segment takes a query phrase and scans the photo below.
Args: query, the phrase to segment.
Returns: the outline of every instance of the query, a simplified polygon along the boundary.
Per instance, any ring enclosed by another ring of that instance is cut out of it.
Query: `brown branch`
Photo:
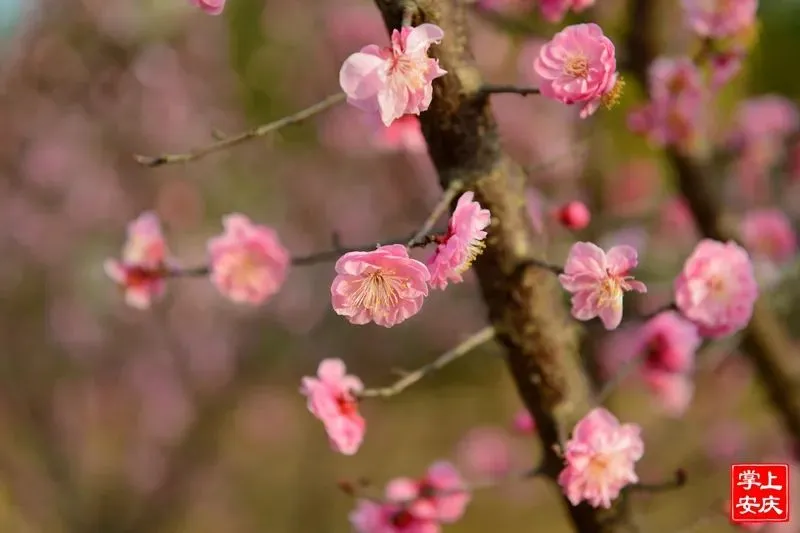
[[[515,94],[523,96],[540,94],[540,89],[531,87],[523,87],[512,85],[504,85],[484,84],[479,91],[484,94]]]
[[[785,429],[796,443],[800,441],[800,409],[785,359],[797,353],[784,328],[763,299],[759,298],[755,305],[751,321],[743,333],[744,352],[755,368],[760,381],[765,388],[770,401],[777,412]],[[697,226],[705,237],[721,241],[736,240],[736,232],[723,222],[724,207],[706,179],[708,172],[690,156],[675,149],[668,149],[665,154],[676,178],[681,193],[693,214]],[[634,18],[630,23],[631,30],[626,45],[631,61],[631,72],[643,87],[647,89],[647,69],[658,53],[652,39],[656,22],[653,11],[655,2],[651,0],[632,0],[632,11]]]
[[[506,359],[520,395],[536,420],[544,452],[543,473],[554,480],[564,465],[556,450],[565,431],[573,426],[591,407],[591,390],[578,358],[578,325],[568,318],[556,278],[549,272],[535,266],[533,261],[546,262],[524,205],[525,176],[521,168],[502,152],[488,96],[480,92],[483,82],[470,52],[466,24],[466,9],[463,3],[444,0],[418,0],[419,10],[414,23],[435,23],[444,29],[445,37],[432,51],[448,74],[434,82],[434,97],[430,108],[420,116],[423,133],[443,189],[456,179],[475,192],[476,200],[493,214],[485,249],[474,265],[495,337],[506,350]],[[630,521],[620,499],[609,509],[594,509],[585,504],[573,506],[563,498],[574,528],[578,533],[618,533],[629,530]],[[389,29],[398,29],[402,19],[402,2],[398,0],[375,0]]]
[[[209,145],[197,148],[185,153],[167,154],[156,156],[135,155],[134,159],[142,165],[151,168],[165,165],[190,162],[199,159],[208,155],[234,146],[249,140],[265,136],[287,126],[298,123],[314,116],[345,100],[345,93],[337,93],[327,97],[319,102],[293,114],[274,121],[231,136],[224,137]]]
[[[657,493],[675,490],[684,487],[688,482],[686,470],[680,469],[675,471],[673,478],[663,482],[654,484],[640,483],[630,486],[629,490],[634,492]]]
[[[457,359],[469,353],[479,346],[494,338],[495,332],[491,326],[487,326],[469,337],[452,349],[446,352],[430,363],[425,365],[414,371],[406,374],[401,378],[389,386],[381,388],[367,389],[360,393],[358,397],[389,397],[397,395],[429,374],[443,367]]]

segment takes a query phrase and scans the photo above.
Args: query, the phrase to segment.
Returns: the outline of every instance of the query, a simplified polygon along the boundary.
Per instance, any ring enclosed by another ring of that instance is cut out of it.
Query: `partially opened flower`
[[[539,0],[539,8],[544,19],[549,22],[553,23],[558,22],[563,19],[567,12],[572,9],[576,14],[595,4],[595,0]]]
[[[168,251],[157,216],[150,211],[142,214],[128,225],[126,241],[123,248],[121,260],[107,259],[104,263],[104,269],[107,275],[123,288],[126,304],[139,309],[147,309],[151,304],[153,299],[162,296],[166,288],[165,277],[168,273],[167,262]]]
[[[339,78],[341,87],[346,94],[348,103],[367,112],[378,112],[384,125],[388,126],[395,120],[407,114],[419,114],[430,106],[433,94],[432,81],[448,73],[439,67],[439,61],[428,56],[430,46],[441,41],[444,36],[443,29],[433,24],[426,23],[413,28],[404,26],[401,30],[392,30],[391,46],[382,48],[377,45],[368,45],[346,59],[341,68]]]
[[[606,329],[611,330],[618,328],[622,318],[624,292],[633,290],[644,294],[647,289],[643,282],[634,280],[629,272],[639,264],[636,249],[626,245],[612,247],[607,253],[591,242],[578,242],[572,246],[564,268],[564,273],[558,276],[563,288],[572,294],[572,314],[576,319],[585,321],[599,316]]]
[[[240,214],[231,214],[223,218],[224,233],[209,240],[207,247],[210,258],[211,280],[220,292],[231,300],[238,303],[261,304],[277,292],[285,281],[291,260],[288,252],[281,243],[277,234],[273,229],[252,223],[248,217]]]
[[[218,15],[222,13],[225,7],[226,0],[190,0],[192,4],[199,8],[205,12],[210,15]]]
[[[369,252],[350,252],[343,255],[336,263],[335,268],[337,275],[331,286],[332,305],[337,314],[344,316],[353,324],[361,325],[371,322],[384,327],[391,327],[404,321],[419,312],[429,291],[427,283],[430,279],[428,268],[422,263],[409,257],[407,248],[402,245],[386,245]]]
[[[308,398],[308,410],[323,423],[330,442],[333,449],[347,455],[354,455],[362,443],[366,427],[366,422],[359,412],[356,394],[363,390],[363,384],[358,377],[347,374],[345,364],[339,359],[325,359],[319,365],[316,377],[303,377],[300,392]]]
[[[724,337],[744,328],[750,320],[755,302],[758,296],[758,289],[751,260],[746,250],[732,241],[725,243],[708,239],[704,239],[698,243],[693,252],[686,261],[681,273],[675,280],[675,302],[682,314],[697,325],[701,335],[712,338]]]
[[[714,38],[723,38],[735,36],[755,25],[758,0],[682,0],[682,4],[689,27],[700,36]]]
[[[417,480],[409,478],[397,478],[391,482],[390,487],[394,493],[401,493],[416,501],[430,504],[433,508],[436,520],[442,523],[453,523],[462,517],[470,500],[470,495],[465,484],[458,471],[451,463],[444,461],[438,461],[430,466],[425,476]]]
[[[602,29],[596,24],[579,24],[566,27],[540,49],[539,55],[534,64],[534,70],[542,79],[540,90],[543,96],[554,99],[566,104],[581,104],[581,119],[592,115],[602,103],[609,107],[616,103],[620,95],[622,83],[616,70],[615,46],[603,33]]]
[[[436,518],[437,514],[434,505],[429,501],[417,499],[417,488],[411,484],[390,482],[385,489],[385,502],[363,499],[359,499],[355,510],[350,513],[349,518],[351,524],[357,533],[439,533],[440,527]]]
[[[558,477],[558,482],[572,505],[577,505],[583,501],[594,507],[610,508],[612,502],[626,485],[639,482],[635,469],[635,463],[643,456],[644,446],[641,436],[641,429],[638,425],[630,424],[621,425],[616,417],[605,408],[595,408],[577,423],[573,431],[571,439],[566,443],[564,454],[566,465]]]
[[[430,285],[436,289],[445,289],[449,283],[459,283],[463,281],[462,274],[469,269],[475,259],[484,249],[484,240],[487,235],[486,229],[491,221],[491,214],[487,209],[483,209],[478,202],[473,201],[474,193],[470,191],[461,195],[450,219],[447,233],[440,241],[434,253],[427,262],[431,274]]]
[[[797,252],[797,236],[787,215],[779,209],[772,208],[752,211],[746,214],[741,224],[741,231],[742,241],[755,257],[779,264],[785,263],[793,258]]]

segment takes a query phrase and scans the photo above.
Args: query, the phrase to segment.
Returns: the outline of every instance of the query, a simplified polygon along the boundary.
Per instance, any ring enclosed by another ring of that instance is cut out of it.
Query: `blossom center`
[[[589,478],[596,481],[602,480],[606,475],[611,462],[611,458],[605,454],[596,454],[589,461],[587,469],[587,473]]]
[[[598,304],[601,306],[616,305],[622,293],[622,285],[624,281],[621,277],[612,275],[609,274],[601,283],[599,293]]]
[[[713,275],[708,279],[707,284],[708,289],[711,295],[718,298],[724,296],[726,290],[726,285],[724,281],[721,276],[717,275]]]
[[[238,281],[243,284],[251,284],[256,282],[260,274],[260,263],[259,259],[255,254],[248,250],[244,250],[236,254],[233,262],[232,276]]]
[[[377,270],[368,274],[361,280],[359,285],[352,295],[352,302],[354,306],[373,310],[382,309],[386,309],[395,306],[399,301],[399,293],[400,289],[406,286],[407,282],[402,281],[391,273],[383,270]]]
[[[393,76],[398,77],[402,80],[403,84],[414,90],[422,89],[425,85],[424,69],[420,67],[419,63],[410,57],[403,55],[395,55],[390,63],[389,74]]]
[[[567,75],[578,78],[587,78],[589,71],[589,66],[588,59],[582,53],[568,57],[564,64],[564,71]]]
[[[151,284],[163,277],[164,273],[162,268],[157,268],[155,269],[136,265],[125,267],[125,285],[129,287],[138,287]]]
[[[667,370],[666,366],[664,365],[663,354],[667,348],[667,342],[663,335],[659,334],[651,339],[646,348],[646,361],[645,359],[646,366],[652,369]]]
[[[427,481],[423,481],[420,485],[418,490],[418,494],[420,499],[429,499],[433,498],[437,495],[437,491],[435,487]]]
[[[357,401],[351,394],[347,393],[343,393],[336,398],[337,405],[339,409],[340,414],[347,416],[357,413],[358,405]]]
[[[406,509],[402,509],[392,514],[390,518],[390,523],[395,527],[399,529],[403,529],[411,525],[414,521],[414,517],[412,513]]]

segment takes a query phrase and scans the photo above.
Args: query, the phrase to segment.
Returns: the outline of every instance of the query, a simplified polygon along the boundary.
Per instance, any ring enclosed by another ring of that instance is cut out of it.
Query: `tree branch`
[[[540,94],[540,89],[531,87],[523,87],[511,85],[503,85],[485,84],[481,87],[480,92],[487,95],[492,94],[517,94],[523,96]]]
[[[796,443],[800,442],[800,408],[784,359],[796,351],[783,326],[766,304],[762,297],[755,304],[751,321],[743,333],[743,345],[745,353],[755,368],[761,382],[785,429]],[[723,222],[724,208],[710,186],[706,176],[707,172],[691,157],[675,149],[668,149],[665,154],[677,180],[680,191],[686,201],[701,232],[705,237],[721,241],[736,240],[736,232]],[[634,16],[627,42],[627,48],[631,61],[631,73],[647,91],[647,69],[657,54],[652,38],[655,21],[652,0],[632,0],[632,12]]]
[[[479,346],[492,339],[495,334],[494,329],[490,326],[488,326],[469,337],[452,349],[446,352],[430,363],[423,366],[416,370],[405,375],[390,386],[380,388],[366,389],[359,394],[359,397],[365,398],[370,397],[381,397],[385,398],[397,395],[429,374],[441,368],[472,351]]]
[[[435,23],[444,29],[445,39],[431,50],[448,74],[434,82],[434,97],[430,108],[420,116],[423,133],[443,189],[456,180],[475,192],[476,200],[493,214],[485,249],[474,266],[496,337],[506,350],[508,365],[521,397],[536,421],[544,451],[543,472],[553,481],[564,466],[555,449],[566,428],[571,428],[591,407],[591,390],[580,363],[578,351],[578,325],[568,317],[557,281],[551,273],[535,266],[534,262],[547,263],[524,205],[525,176],[521,168],[502,152],[496,125],[488,99],[481,91],[483,82],[470,51],[466,25],[466,9],[462,2],[439,0],[418,0],[419,9],[413,23]],[[630,521],[620,500],[610,509],[595,509],[585,505],[573,506],[563,498],[574,528],[580,533],[619,533],[628,529]],[[402,2],[398,0],[375,0],[389,30],[398,29],[402,19]]]
[[[345,100],[346,95],[342,93],[336,93],[311,106],[290,115],[277,120],[231,136],[223,136],[218,141],[203,147],[196,148],[186,153],[166,154],[155,156],[135,155],[134,157],[137,162],[147,167],[156,167],[165,165],[190,162],[199,159],[208,155],[234,146],[249,140],[265,136],[289,125],[295,124],[312,117]]]

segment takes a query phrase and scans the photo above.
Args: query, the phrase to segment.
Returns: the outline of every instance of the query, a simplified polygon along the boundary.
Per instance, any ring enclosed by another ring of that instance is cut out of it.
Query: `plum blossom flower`
[[[647,291],[646,286],[629,275],[629,271],[637,266],[638,262],[637,252],[633,247],[623,245],[612,247],[607,253],[592,242],[578,242],[572,246],[564,268],[564,273],[559,275],[559,280],[563,288],[572,294],[572,314],[577,320],[585,321],[599,316],[606,330],[616,329],[622,320],[622,304],[624,292],[633,290],[642,293]]]
[[[461,195],[449,221],[447,234],[440,241],[434,253],[429,259],[427,263],[431,275],[430,284],[433,288],[442,289],[446,288],[449,282],[458,283],[463,281],[462,275],[471,265],[475,259],[484,249],[484,240],[487,235],[485,230],[491,222],[491,213],[486,209],[482,209],[478,202],[473,201],[474,193],[470,191]]]
[[[571,439],[566,443],[564,456],[566,465],[559,476],[558,481],[570,503],[577,505],[583,501],[594,507],[610,508],[612,500],[617,498],[622,488],[629,484],[638,482],[638,477],[635,472],[635,463],[643,456],[644,446],[641,436],[641,428],[634,424],[620,424],[617,418],[605,408],[595,408],[576,424]]]
[[[167,257],[168,251],[158,218],[153,212],[145,212],[128,224],[126,241],[123,248],[121,260],[107,259],[104,263],[104,269],[107,275],[123,289],[126,303],[132,307],[139,309],[149,309],[153,299],[162,296],[166,287],[165,277],[168,273]]]
[[[536,423],[528,410],[523,408],[514,416],[513,423],[513,428],[518,432],[524,434],[532,434],[536,429]]]
[[[591,214],[588,208],[583,202],[577,201],[571,201],[558,208],[556,212],[556,216],[560,223],[566,228],[572,230],[580,230],[585,228],[589,225],[591,218]]]
[[[366,428],[366,422],[359,412],[357,394],[363,390],[363,384],[358,377],[346,374],[346,365],[339,359],[325,359],[319,365],[316,377],[303,377],[300,392],[307,397],[308,410],[323,423],[332,448],[345,455],[352,455],[357,452],[363,440]]]
[[[427,152],[427,145],[423,135],[419,118],[412,114],[403,115],[392,122],[389,126],[385,126],[378,115],[366,115],[374,120],[367,121],[372,133],[371,142],[375,148],[388,152],[405,152],[419,154]]]
[[[337,275],[331,285],[332,305],[337,314],[344,316],[353,324],[361,325],[371,322],[384,327],[391,327],[404,321],[419,312],[429,291],[427,284],[431,278],[428,269],[423,263],[409,257],[407,248],[401,245],[386,245],[369,252],[350,252],[345,254],[336,262],[335,269]]]
[[[675,281],[675,299],[676,305],[682,314],[697,325],[701,335],[711,338],[720,338],[731,334],[745,327],[750,320],[755,302],[758,296],[758,289],[751,260],[746,250],[732,241],[725,243],[708,239],[701,240],[684,264],[682,271]]]
[[[735,36],[752,27],[755,23],[758,0],[682,0],[682,5],[688,26],[699,36],[718,39]]]
[[[193,5],[199,8],[209,15],[218,15],[222,13],[225,7],[226,0],[189,0]]]
[[[393,492],[412,496],[406,500],[412,499],[417,502],[427,503],[432,506],[436,520],[441,523],[454,523],[462,517],[471,498],[466,486],[458,471],[451,463],[444,461],[438,461],[430,466],[425,476],[418,480],[407,478],[397,478],[390,483]]]
[[[339,78],[341,87],[346,94],[348,103],[366,112],[379,112],[382,121],[387,127],[395,120],[407,114],[418,115],[430,106],[433,94],[432,81],[448,73],[439,67],[438,60],[428,57],[429,47],[443,40],[444,32],[440,27],[427,23],[413,28],[403,27],[400,31],[394,30],[391,37],[391,46],[382,48],[377,45],[369,45],[348,57],[342,65]]]
[[[650,67],[648,75],[648,86],[651,97],[649,102],[633,110],[628,117],[628,126],[635,133],[647,136],[651,143],[661,146],[673,145],[678,146],[688,145],[696,138],[703,115],[704,91],[701,73],[691,59],[685,57],[675,58],[662,57],[655,60]]]
[[[550,23],[556,23],[563,19],[567,12],[571,9],[573,12],[578,13],[594,5],[595,0],[539,0],[539,8],[543,18]]]
[[[735,114],[733,130],[730,135],[732,144],[737,147],[746,147],[764,142],[779,142],[800,128],[800,113],[794,103],[783,96],[772,94],[768,94],[745,100],[738,105]]]
[[[741,72],[746,54],[746,50],[741,47],[731,47],[731,49],[714,53],[709,58],[708,64],[710,68],[710,86],[712,90],[718,90],[725,86]]]
[[[755,258],[766,260],[778,264],[784,263],[792,259],[797,252],[797,236],[787,215],[779,209],[769,208],[756,210],[747,213],[741,223],[741,234],[744,245],[748,248]]]
[[[357,533],[440,533],[440,526],[436,519],[436,508],[430,501],[417,499],[417,488],[411,484],[390,482],[387,486],[385,492],[385,503],[372,500],[359,499],[355,509],[349,514],[349,521]]]
[[[646,323],[641,329],[638,340],[639,346],[637,352],[645,351],[645,358],[641,370],[642,378],[666,412],[673,416],[679,416],[685,411],[692,399],[694,388],[692,377],[696,352],[702,342],[696,326],[673,311],[661,312]]]
[[[495,427],[473,427],[458,444],[459,463],[472,475],[488,479],[495,479],[509,474],[515,463],[513,450],[507,433]]]
[[[237,303],[260,304],[278,292],[285,280],[291,260],[288,252],[284,247],[273,229],[264,226],[253,224],[249,218],[241,214],[230,214],[223,218],[224,233],[209,240],[207,247],[210,258],[211,281],[224,296]]]
[[[542,79],[540,90],[542,95],[569,105],[580,103],[582,107],[580,113],[580,118],[586,118],[591,115],[603,104],[607,107],[613,106],[619,99],[623,83],[616,70],[615,46],[603,33],[602,29],[596,24],[579,24],[566,27],[540,49],[539,55],[534,62],[534,70]]]

